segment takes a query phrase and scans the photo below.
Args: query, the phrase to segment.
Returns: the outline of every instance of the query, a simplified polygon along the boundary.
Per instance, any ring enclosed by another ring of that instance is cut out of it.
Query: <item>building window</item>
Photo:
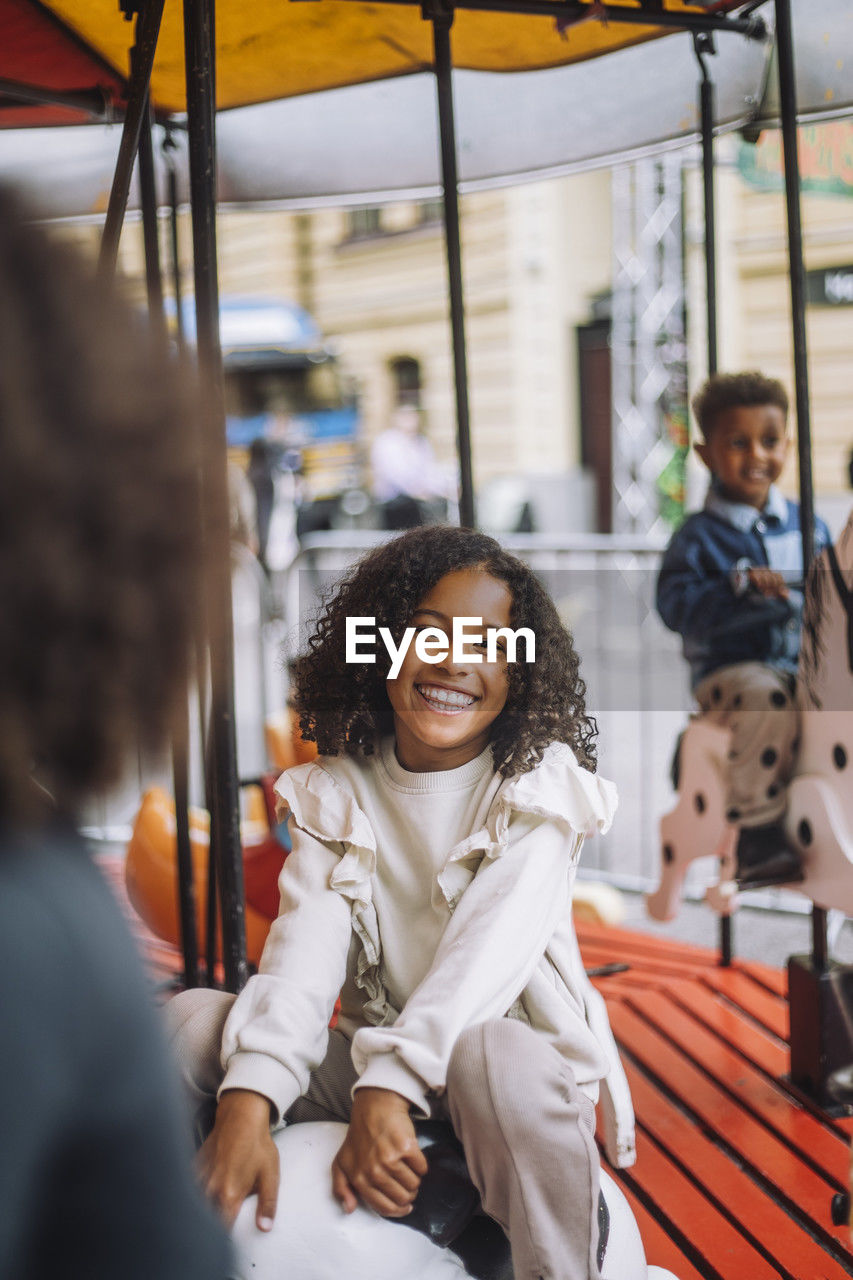
[[[409,356],[402,356],[392,360],[389,366],[393,384],[393,401],[395,406],[408,405],[419,408],[421,404],[422,383],[421,378],[421,368],[418,360]]]
[[[418,208],[418,225],[428,225],[443,221],[444,215],[444,202],[441,198],[419,201]]]
[[[377,206],[368,206],[347,210],[347,238],[357,238],[373,236],[381,233],[381,209]]]

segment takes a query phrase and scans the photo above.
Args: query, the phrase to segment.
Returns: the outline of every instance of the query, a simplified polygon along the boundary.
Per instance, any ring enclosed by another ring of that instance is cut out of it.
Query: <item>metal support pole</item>
[[[127,109],[100,248],[99,270],[108,276],[114,273],[119,243],[129,192],[132,173],[143,123],[148,111],[150,81],[165,0],[146,0],[137,17],[135,46],[133,50]]]
[[[198,947],[196,924],[196,906],[189,821],[189,781],[188,708],[185,694],[180,711],[180,722],[176,724],[172,745],[172,760],[176,826],[177,888],[181,943],[184,962],[184,986],[191,987],[199,986]],[[149,320],[154,338],[161,346],[163,358],[167,358],[167,334],[164,310],[157,219],[157,205],[150,109],[147,100],[139,139],[138,160]]]
[[[792,21],[790,0],[775,0],[781,124],[784,161],[795,387],[803,565],[804,579],[814,556],[814,516],[807,344],[805,318],[805,280],[799,188],[799,173]],[[812,912],[812,961],[816,970],[824,971],[828,964],[827,912],[815,905]]]
[[[700,102],[705,239],[705,257],[708,375],[716,374],[718,365],[717,341],[716,254],[714,176],[714,86],[709,76],[704,58],[708,54],[714,54],[713,36],[708,35],[695,35],[693,43],[701,73]]]
[[[189,750],[188,745],[189,727],[187,702],[183,701],[180,710],[181,720],[174,733],[172,743],[173,787],[175,800],[178,897],[181,943],[184,963],[184,985],[189,988],[200,986],[195,884],[189,824]],[[212,980],[212,970],[208,975],[208,985]]]
[[[446,250],[448,271],[457,421],[457,442],[460,471],[460,525],[474,528],[475,521],[465,334],[457,171],[450,40],[453,11],[449,9],[424,14],[432,20],[434,44],[434,67],[436,76],[443,188]]]
[[[183,348],[185,338],[182,305],[182,287],[179,242],[179,209],[177,176],[173,155],[175,144],[171,135],[168,131],[163,146],[167,167],[167,185],[169,212],[169,226],[170,264],[175,307],[176,332],[179,346]]]
[[[157,200],[152,135],[150,104],[147,97],[140,134],[138,149],[138,171],[139,177],[149,322],[153,333],[165,352],[167,335],[163,302],[159,237],[157,218]]]
[[[701,75],[699,100],[701,129],[705,245],[707,371],[709,376],[715,374],[718,368],[717,324],[715,203],[714,182],[714,86],[707,69],[705,56],[715,54],[713,36],[707,33],[693,34],[693,44]],[[720,963],[724,968],[731,965],[733,954],[733,915],[720,915],[719,924]]]
[[[216,255],[215,202],[215,0],[184,0],[184,24],[189,154],[197,337],[200,381],[205,397],[206,429],[212,433],[212,443],[204,451],[204,492],[208,542],[212,564],[209,582],[210,603],[208,624],[211,676],[210,748],[213,774],[211,825],[211,857],[215,858],[222,913],[222,946],[226,988],[238,992],[248,978],[234,707],[233,644],[228,519],[227,461]]]

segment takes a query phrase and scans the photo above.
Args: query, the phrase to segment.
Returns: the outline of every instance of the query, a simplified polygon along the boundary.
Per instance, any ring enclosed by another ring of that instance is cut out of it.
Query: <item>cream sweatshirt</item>
[[[271,930],[259,968],[235,1003],[223,1034],[224,1089],[247,1088],[268,1096],[280,1118],[307,1087],[311,1071],[323,1061],[333,1003],[341,992],[340,1028],[350,1037],[359,1086],[384,1087],[406,1096],[419,1114],[429,1115],[429,1095],[442,1093],[452,1046],[464,1027],[507,1014],[526,1020],[571,1061],[578,1082],[593,1099],[608,1064],[584,1017],[582,969],[571,918],[571,891],[582,837],[609,826],[616,802],[614,785],[579,767],[568,745],[553,743],[536,769],[507,781],[494,772],[490,749],[459,769],[421,774],[400,767],[389,738],[372,757],[325,757],[282,774],[275,788],[291,815],[292,850],[280,877],[281,911]]]

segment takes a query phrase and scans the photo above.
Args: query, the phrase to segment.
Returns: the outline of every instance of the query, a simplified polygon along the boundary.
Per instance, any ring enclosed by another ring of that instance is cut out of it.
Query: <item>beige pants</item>
[[[730,822],[749,827],[776,822],[784,815],[787,805],[787,787],[792,772],[798,745],[799,717],[790,677],[762,663],[745,662],[718,669],[698,684],[693,693],[700,708],[700,718],[731,731],[728,762],[727,817]]]
[[[596,1258],[599,1161],[594,1139],[595,1116],[592,1102],[578,1089],[571,1067],[541,1036],[519,1021],[505,1018],[472,1026],[459,1037],[449,1063],[446,1093],[437,1103],[436,1114],[450,1119],[465,1151],[471,1178],[479,1190],[484,1210],[501,1225],[510,1239],[515,1280],[599,1280]],[[223,1079],[219,1055],[223,1027],[234,996],[202,989],[187,991],[168,1002],[166,1013],[183,1080],[194,1108],[209,1105]],[[355,1075],[347,1037],[332,1030],[326,1060],[311,1076],[308,1090],[287,1113],[288,1124],[314,1120],[348,1121]]]

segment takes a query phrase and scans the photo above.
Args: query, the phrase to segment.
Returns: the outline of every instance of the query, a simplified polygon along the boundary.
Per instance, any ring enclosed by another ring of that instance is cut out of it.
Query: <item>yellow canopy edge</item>
[[[216,17],[217,65],[217,106],[222,109],[419,71],[432,65],[432,30],[415,5],[357,3],[349,0],[219,0]],[[554,18],[458,11],[451,32],[452,59],[456,67],[493,71],[531,70],[584,60],[664,34],[661,27],[585,20],[559,33]],[[117,0],[41,0],[44,4],[122,74],[128,75],[128,51],[134,29],[120,14]],[[182,5],[179,0],[167,0],[152,80],[152,99],[159,110],[174,114],[185,111]],[[665,8],[671,13],[708,12],[700,6],[669,0]],[[608,0],[636,10],[636,0]]]

